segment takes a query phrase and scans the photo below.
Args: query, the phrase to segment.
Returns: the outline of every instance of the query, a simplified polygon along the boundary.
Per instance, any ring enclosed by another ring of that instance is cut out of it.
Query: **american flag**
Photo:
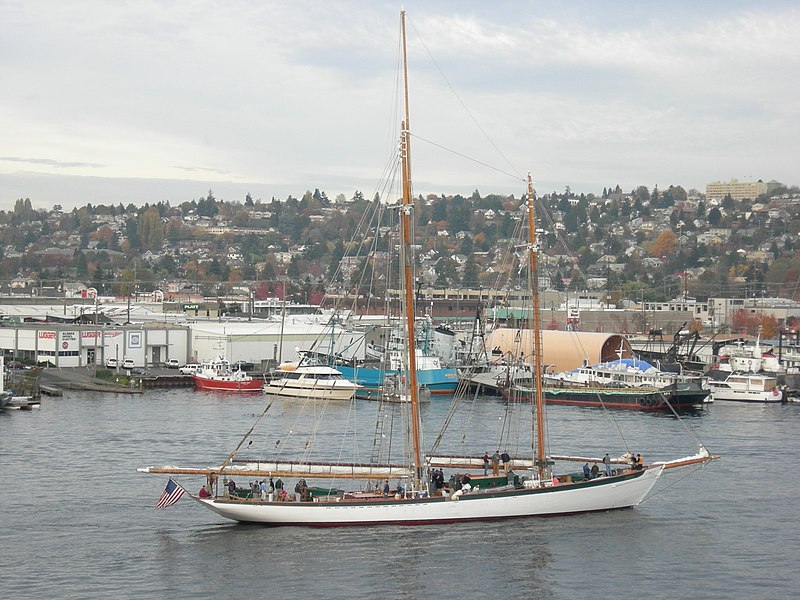
[[[156,509],[164,509],[176,503],[184,494],[186,490],[178,484],[171,478],[170,478],[164,490],[156,504]]]

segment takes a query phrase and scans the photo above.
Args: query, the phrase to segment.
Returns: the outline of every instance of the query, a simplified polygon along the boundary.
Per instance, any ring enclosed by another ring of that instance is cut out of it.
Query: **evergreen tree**
[[[473,288],[478,287],[479,283],[479,266],[473,254],[470,254],[465,264],[462,277],[462,284],[464,287]]]

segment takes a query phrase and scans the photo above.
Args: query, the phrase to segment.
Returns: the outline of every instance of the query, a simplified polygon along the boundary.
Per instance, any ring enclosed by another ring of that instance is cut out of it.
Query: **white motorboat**
[[[311,399],[336,400],[351,400],[359,386],[344,377],[340,371],[329,366],[317,365],[299,365],[292,363],[286,363],[279,366],[274,373],[263,386],[263,390],[266,395],[272,396]]]
[[[705,377],[704,386],[709,390],[709,394],[713,401],[729,401],[763,403],[783,402],[784,397],[783,391],[778,386],[778,382],[776,377],[769,375],[747,372],[734,372],[726,373],[720,370],[715,377]]]

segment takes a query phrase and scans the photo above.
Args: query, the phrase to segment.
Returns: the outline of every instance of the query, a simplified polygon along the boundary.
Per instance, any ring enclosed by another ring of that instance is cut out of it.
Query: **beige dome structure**
[[[586,364],[592,365],[620,358],[631,358],[633,354],[631,346],[627,338],[619,334],[542,330],[543,363],[549,372],[559,372],[575,369]],[[487,336],[487,346],[493,353],[502,352],[503,356],[532,362],[531,356],[533,345],[532,329],[518,329],[498,328]]]

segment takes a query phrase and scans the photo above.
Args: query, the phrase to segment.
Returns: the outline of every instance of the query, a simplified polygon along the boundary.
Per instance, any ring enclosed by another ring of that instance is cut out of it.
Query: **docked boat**
[[[331,367],[322,365],[299,365],[292,363],[284,363],[269,377],[263,387],[264,393],[269,396],[309,399],[336,400],[348,400],[352,399],[358,387],[356,384],[344,377],[340,371]]]
[[[741,341],[719,346],[715,353],[716,357],[713,366],[705,373],[704,387],[709,390],[709,395],[713,400],[764,403],[782,402],[787,400],[786,369],[770,350],[761,348],[760,333],[754,345],[748,345]]]
[[[356,394],[357,398],[374,400],[379,398],[388,382],[402,376],[402,361],[399,351],[390,351],[389,368],[383,369],[368,363],[358,364],[351,362],[347,363],[342,361],[335,363],[335,368],[339,370],[345,378],[354,382],[358,387]],[[456,391],[458,383],[458,373],[456,369],[442,366],[440,360],[434,356],[427,356],[417,350],[416,365],[416,371],[419,385],[431,395],[451,395]]]
[[[545,401],[550,404],[642,410],[690,410],[698,408],[706,402],[709,392],[704,388],[701,376],[661,371],[647,362],[636,359],[619,359],[556,374],[545,375],[543,379]],[[517,383],[504,388],[503,396],[513,402],[525,397],[528,392],[526,384]]]
[[[347,358],[333,352],[303,352],[304,355],[321,364],[327,364],[340,371],[345,378],[357,384],[356,398],[371,400],[386,399],[386,387],[395,387],[395,381],[403,376],[404,364],[406,354],[404,334],[398,328],[397,320],[386,318],[393,323],[387,328],[389,340],[385,345],[379,345],[372,342],[366,344],[363,359],[355,358]],[[426,395],[451,395],[456,391],[458,384],[458,369],[447,366],[434,349],[434,345],[430,338],[430,332],[434,330],[430,319],[418,320],[423,323],[424,336],[417,336],[415,343],[416,371],[419,384]],[[436,331],[446,331],[441,328],[435,328]]]
[[[14,399],[14,395],[12,391],[5,389],[6,370],[5,369],[4,358],[0,355],[0,410],[9,405]]]
[[[472,485],[462,469],[484,469],[489,457],[448,455],[438,452],[450,418],[427,452],[423,450],[418,377],[414,330],[414,263],[412,227],[414,220],[414,195],[411,188],[410,138],[405,37],[405,12],[401,12],[403,82],[406,86],[405,118],[401,126],[399,171],[402,175],[402,203],[400,212],[400,264],[405,330],[407,345],[401,380],[410,399],[396,407],[404,416],[396,420],[400,429],[395,446],[365,462],[333,460],[329,457],[341,455],[342,443],[335,443],[326,451],[319,446],[331,437],[318,435],[317,426],[308,427],[311,433],[305,444],[298,439],[295,453],[290,456],[286,443],[276,445],[272,457],[253,460],[237,456],[241,448],[250,446],[260,421],[270,412],[270,402],[236,447],[218,467],[144,467],[140,472],[201,477],[205,479],[202,491],[190,496],[203,507],[231,520],[275,525],[338,526],[399,524],[418,525],[541,516],[554,516],[633,507],[641,503],[667,468],[707,462],[714,458],[702,447],[697,454],[673,461],[644,464],[616,459],[617,469],[609,469],[604,476],[589,480],[573,478],[570,460],[584,460],[576,457],[558,457],[548,452],[545,430],[545,405],[540,382],[532,391],[531,410],[522,411],[533,421],[522,429],[530,433],[529,454],[509,462],[505,475],[485,479],[487,485]],[[528,175],[525,206],[528,235],[529,293],[532,300],[534,373],[542,374],[542,348],[539,321],[539,303],[536,276],[538,245],[536,238],[533,183]],[[297,478],[293,497],[280,486],[278,496],[242,497],[238,492],[233,478],[262,478]],[[326,480],[325,495],[309,494],[308,477]],[[381,418],[372,438],[377,443],[392,436],[383,429],[393,420]],[[481,443],[493,446],[498,440],[481,428]],[[175,483],[170,479],[164,496],[175,498]],[[279,436],[279,441],[295,442],[295,438]],[[443,472],[445,468],[453,473],[449,481]],[[342,482],[350,484],[351,491],[343,490]],[[323,460],[310,459],[315,451]],[[455,398],[451,410],[456,411],[459,406]]]
[[[784,393],[778,386],[778,381],[776,377],[764,374],[748,372],[729,372],[719,371],[713,376],[706,377],[704,384],[709,392],[711,398],[715,401],[729,401],[759,403],[778,403],[784,401]]]
[[[192,376],[196,390],[234,392],[238,393],[245,392],[261,392],[263,384],[263,379],[254,377],[239,369],[232,369],[228,361],[223,359],[218,359],[213,361],[203,362],[200,367]]]

